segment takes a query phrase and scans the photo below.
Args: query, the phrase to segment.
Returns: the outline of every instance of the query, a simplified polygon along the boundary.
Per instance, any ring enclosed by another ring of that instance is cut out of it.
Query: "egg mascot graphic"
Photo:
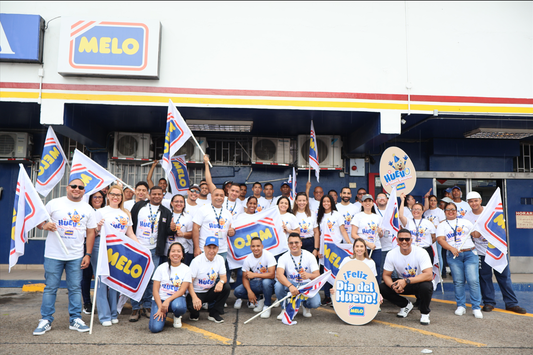
[[[72,222],[77,223],[75,224],[80,223],[80,221],[86,216],[78,214],[78,213],[75,209],[73,214],[72,214],[69,212],[68,214]]]
[[[126,226],[128,222],[128,219],[125,217],[121,216],[119,217],[115,217],[118,223],[123,226]]]
[[[214,281],[215,281],[217,277],[217,274],[212,268],[210,272],[209,271],[207,275],[209,279],[209,280]]]
[[[310,228],[310,224],[305,222],[301,222],[303,223],[299,223],[300,227],[300,233],[305,234],[309,232]]]
[[[394,154],[393,155],[393,161],[389,161],[389,165],[395,169],[397,171],[404,171],[406,168],[406,163],[408,159],[409,159],[407,155],[404,156],[403,159],[399,158]]]

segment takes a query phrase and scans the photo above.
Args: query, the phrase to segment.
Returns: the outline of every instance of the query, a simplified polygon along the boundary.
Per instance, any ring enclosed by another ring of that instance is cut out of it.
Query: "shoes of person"
[[[137,322],[140,318],[140,310],[133,310],[131,316],[130,314],[129,322]]]
[[[85,305],[84,303],[83,309],[83,313],[86,314],[90,315],[92,312],[92,304],[90,303],[86,303]]]
[[[226,302],[224,305],[224,308],[227,308],[228,306]]]
[[[263,309],[264,313],[262,313],[260,317],[265,319],[270,317],[271,315],[271,309],[269,309],[269,306],[264,306]]]
[[[517,306],[510,307],[506,307],[506,310],[514,312],[520,314],[525,314],[527,313],[525,309],[517,305]]]
[[[278,303],[278,304],[273,307],[276,308],[280,307],[282,302]],[[276,304],[277,300],[278,301],[277,297],[272,304]]]
[[[232,271],[234,272],[231,272],[230,277],[230,281],[228,282],[232,283],[236,282],[237,279],[236,272]]]
[[[116,319],[113,319],[111,320],[112,324],[118,324],[119,322],[119,320],[115,318]]]
[[[90,329],[84,322],[81,318],[76,318],[70,322],[69,329],[72,330],[76,330],[79,332],[88,332]]]
[[[207,319],[216,323],[223,323],[224,321],[224,320],[220,315],[216,314],[212,315],[209,315]]]
[[[481,309],[474,309],[473,312],[474,317],[478,319],[482,319],[483,317],[483,313],[482,315]]]
[[[277,317],[277,320],[282,320],[284,315],[285,311],[283,308],[281,312]]]
[[[110,321],[104,321],[103,323],[102,321],[102,326],[107,327],[112,326],[112,322]]]
[[[482,309],[482,311],[487,312],[491,312],[495,307],[493,305],[489,304],[485,304]]]
[[[254,308],[257,306],[255,304],[248,301],[248,308]]]
[[[256,307],[252,310],[257,313],[262,311],[263,309],[264,304],[265,300],[263,299],[259,300],[256,304]]]
[[[332,303],[332,301],[330,297],[325,297],[321,303],[322,307],[323,306],[331,305]]]
[[[191,316],[190,314],[189,319],[191,321],[197,321],[199,320],[199,316]]]
[[[202,309],[207,310],[208,310],[209,305],[207,304],[209,303],[203,303],[202,305]]]
[[[466,308],[461,306],[460,306],[456,309],[455,314],[455,315],[460,316],[464,315],[465,313],[466,315]]]
[[[302,305],[303,312],[303,316],[307,318],[313,317],[312,316],[311,311],[310,309],[303,306]]]
[[[175,328],[180,328],[182,327],[181,316],[177,317],[174,317],[174,321],[173,326]]]
[[[237,299],[234,304],[234,309],[241,309],[242,305],[242,299]]]
[[[430,323],[429,314],[422,314],[421,316],[420,323],[423,325],[429,325]]]
[[[39,323],[36,329],[34,330],[33,335],[42,335],[46,332],[50,330],[51,330],[51,324],[48,320],[40,319]]]
[[[146,318],[150,318],[151,312],[151,308],[143,308],[144,312],[142,313]]]
[[[414,307],[412,303],[409,301],[408,301],[409,303],[403,309],[402,307],[399,313],[397,313],[397,317],[401,317],[403,318],[407,317],[409,313],[413,308]]]

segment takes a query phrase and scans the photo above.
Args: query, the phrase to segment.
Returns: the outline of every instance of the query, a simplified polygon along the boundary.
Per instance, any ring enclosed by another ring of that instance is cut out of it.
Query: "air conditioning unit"
[[[141,133],[115,132],[113,154],[113,158],[118,159],[150,159],[151,155],[150,149],[151,141],[151,134]]]
[[[319,135],[317,138],[319,165],[321,169],[343,169],[343,164],[341,156],[342,141],[340,136],[334,135]],[[310,137],[307,135],[298,135],[298,168],[309,168],[309,157]]]
[[[288,138],[275,138],[253,137],[252,142],[252,164],[262,164],[281,165],[279,164],[287,165],[292,163],[292,158],[290,152],[290,144],[291,140]]]
[[[28,133],[18,132],[0,132],[0,158],[28,158],[31,152],[31,137]]]
[[[203,157],[202,153],[196,144],[193,138],[191,138],[173,155],[177,156],[185,154],[186,161],[193,163],[203,163]],[[205,154],[207,151],[207,141],[205,137],[195,137]]]

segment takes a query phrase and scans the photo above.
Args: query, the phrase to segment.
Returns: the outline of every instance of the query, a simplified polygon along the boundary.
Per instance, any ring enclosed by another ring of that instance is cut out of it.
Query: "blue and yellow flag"
[[[51,190],[59,183],[63,176],[65,171],[65,167],[67,159],[57,138],[54,131],[51,126],[49,126],[43,149],[43,150],[39,166],[39,171],[35,186],[36,190],[43,196],[46,197]]]
[[[319,181],[319,175],[320,171],[319,166],[319,160],[318,153],[317,140],[316,133],[315,133],[313,121],[311,121],[310,143],[309,160],[309,164],[315,171],[317,182]]]

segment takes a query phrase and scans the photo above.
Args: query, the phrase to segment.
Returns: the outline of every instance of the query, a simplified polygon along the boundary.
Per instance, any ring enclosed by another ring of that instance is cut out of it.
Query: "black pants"
[[[422,248],[425,249],[430,257],[431,262],[432,266],[434,262],[434,255],[432,246],[430,246]]]
[[[314,242],[314,237],[308,237],[310,238],[306,238],[302,239],[302,249],[309,251],[311,253],[313,252],[315,247]]]
[[[420,303],[419,307],[421,314],[430,314],[430,308],[429,308],[433,291],[433,285],[431,281],[426,281],[419,283],[406,285],[403,294],[410,295],[416,295]],[[407,306],[409,302],[405,297],[403,297],[391,288],[384,283],[380,283],[380,292],[384,299],[388,300],[397,306],[402,308]],[[394,282],[399,279],[393,279]]]
[[[206,292],[202,293],[196,293],[197,297],[204,303],[208,303],[210,307],[209,310],[209,315],[212,316],[216,315],[220,315],[224,313],[224,306],[231,291],[231,286],[227,283],[225,283],[221,292],[215,292],[215,285]],[[192,299],[191,295],[189,293],[186,298],[187,304],[187,309],[189,310],[191,318],[199,318],[199,310],[195,310],[193,306]]]

